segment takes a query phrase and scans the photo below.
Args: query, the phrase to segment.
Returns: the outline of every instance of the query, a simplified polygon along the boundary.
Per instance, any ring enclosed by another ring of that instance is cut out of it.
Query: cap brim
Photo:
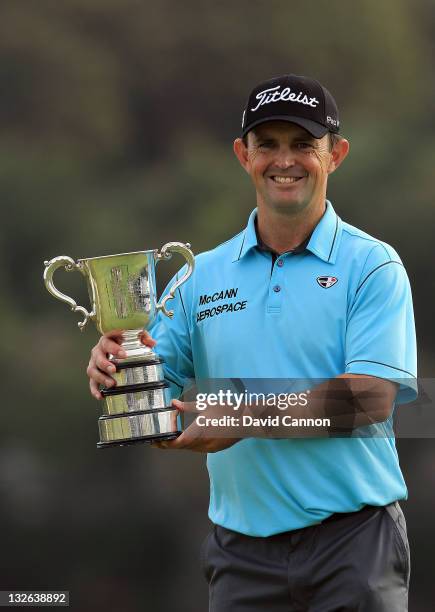
[[[274,115],[274,116],[262,118],[252,123],[243,130],[242,137],[243,137],[256,126],[266,122],[275,121],[283,121],[293,123],[305,129],[315,138],[322,138],[325,134],[329,132],[328,128],[318,123],[308,119],[299,117],[284,115],[286,116],[280,116]]]

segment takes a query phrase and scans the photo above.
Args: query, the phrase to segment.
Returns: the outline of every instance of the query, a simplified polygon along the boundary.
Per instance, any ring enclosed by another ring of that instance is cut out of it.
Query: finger
[[[172,400],[172,405],[176,408],[181,412],[187,413],[191,413],[198,412],[195,402],[185,402],[175,399]]]
[[[121,343],[123,339],[123,337],[125,330],[121,329],[115,329],[105,333],[102,337],[105,338],[110,338],[115,340],[116,342]]]
[[[99,384],[105,385],[107,388],[112,386],[117,383],[112,378],[107,376],[104,372],[102,372],[97,368],[91,365],[87,368],[87,374],[89,378]]]
[[[165,449],[167,448],[166,443],[161,441],[159,441],[151,443],[151,447],[154,448]]]
[[[109,353],[120,358],[123,358],[127,356],[125,350],[121,347],[119,343],[115,342],[113,339],[103,336],[100,340],[99,347],[102,353],[106,355]],[[120,340],[122,341],[122,337]]]
[[[177,449],[184,448],[186,444],[186,437],[183,431],[177,438],[170,440],[162,440],[154,442],[150,445],[157,448],[164,449]]]
[[[177,438],[161,442],[159,444],[163,444],[162,448],[169,449],[184,449],[192,443],[191,436],[186,435],[186,431],[183,431]]]
[[[151,348],[153,348],[157,343],[145,329],[140,336],[140,339],[143,344]]]
[[[98,354],[95,358],[94,360],[98,369],[99,370],[108,374],[112,374],[116,372],[116,367],[114,363],[101,354]]]
[[[178,447],[175,443],[178,439],[178,438],[174,440],[164,441],[158,442],[159,448],[164,449],[171,449],[178,448]]]
[[[96,382],[93,380],[91,378],[89,384],[91,393],[93,396],[94,397],[99,400],[102,399],[102,396],[98,388],[98,386]]]

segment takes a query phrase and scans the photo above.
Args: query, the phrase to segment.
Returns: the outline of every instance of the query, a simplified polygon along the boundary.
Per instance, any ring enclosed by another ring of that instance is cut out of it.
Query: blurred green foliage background
[[[208,485],[203,456],[187,453],[165,453],[143,446],[96,452],[98,405],[89,395],[85,371],[90,351],[98,336],[94,327],[79,335],[75,316],[48,294],[42,284],[43,260],[64,254],[77,258],[159,247],[168,240],[190,241],[196,254],[238,233],[255,203],[253,190],[232,153],[232,141],[239,133],[242,110],[249,90],[260,80],[288,71],[316,77],[334,93],[341,111],[342,132],[351,142],[351,155],[330,181],[329,196],[341,217],[392,244],[401,254],[413,284],[419,346],[420,377],[434,377],[435,335],[433,324],[434,276],[434,60],[435,20],[432,0],[282,1],[150,2],[134,0],[2,0],[0,7],[0,94],[1,312],[5,398],[0,436],[0,470],[2,553],[0,589],[70,589],[73,610],[204,612],[207,608],[206,586],[200,574],[199,545],[207,530]],[[410,500],[404,504],[413,552],[411,611],[422,612],[434,609],[433,556],[426,543],[434,538],[434,440],[398,440],[402,466],[410,488]],[[57,273],[56,285],[86,305],[87,295],[83,278]],[[159,269],[159,287],[163,287],[180,262],[174,261]]]

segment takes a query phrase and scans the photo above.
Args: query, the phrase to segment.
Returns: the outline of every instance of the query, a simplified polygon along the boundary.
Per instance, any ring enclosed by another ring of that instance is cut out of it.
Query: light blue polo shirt
[[[232,239],[196,257],[195,271],[170,304],[176,313],[172,320],[160,315],[151,333],[157,342],[156,350],[166,361],[165,372],[168,379],[181,389],[187,379],[227,378],[322,379],[345,373],[366,374],[401,382],[397,403],[403,403],[416,398],[416,341],[410,284],[403,265],[393,248],[340,220],[329,201],[303,253],[284,253],[272,264],[271,254],[258,248],[255,227],[256,210],[252,211],[246,228]],[[408,496],[393,437],[379,437],[288,439],[244,439],[228,449],[208,455],[207,463],[210,479],[209,517],[215,523],[247,535],[266,536],[315,524],[335,512],[356,511],[366,504],[383,505]]]

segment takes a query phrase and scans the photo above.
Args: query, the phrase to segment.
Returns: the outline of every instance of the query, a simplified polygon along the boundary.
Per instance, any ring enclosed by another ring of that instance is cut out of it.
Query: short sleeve
[[[166,380],[171,384],[172,397],[179,397],[188,380],[194,378],[194,373],[190,335],[187,300],[182,298],[181,287],[176,291],[174,298],[167,303],[167,308],[174,311],[174,318],[169,318],[160,311],[153,325],[148,331],[157,343],[154,350],[164,361],[164,372]],[[171,280],[163,292],[163,297],[177,279],[178,273]]]
[[[382,251],[384,261],[379,258],[379,249],[374,258],[369,258],[361,276],[348,316],[345,346],[346,364],[345,373],[370,375],[391,380],[400,384],[396,402],[401,403],[413,401],[418,394],[415,326],[410,283],[404,267],[398,256],[391,258],[386,250]]]

